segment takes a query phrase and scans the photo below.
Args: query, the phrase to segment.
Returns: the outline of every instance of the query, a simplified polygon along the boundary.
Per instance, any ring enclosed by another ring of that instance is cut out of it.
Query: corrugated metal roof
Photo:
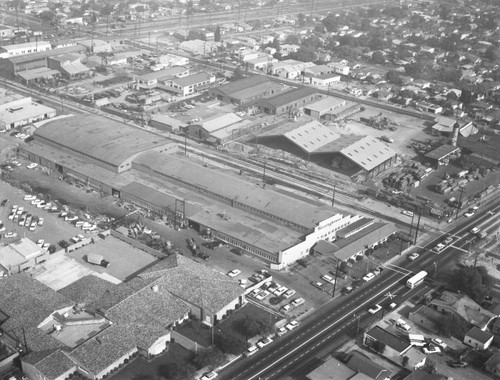
[[[367,136],[346,147],[340,151],[342,154],[363,168],[368,172],[397,154],[384,143],[370,136]]]

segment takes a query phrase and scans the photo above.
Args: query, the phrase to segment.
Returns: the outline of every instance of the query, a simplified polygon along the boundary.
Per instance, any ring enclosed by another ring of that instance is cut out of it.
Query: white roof
[[[370,136],[367,136],[340,150],[340,152],[368,172],[397,154],[384,143]]]
[[[207,132],[211,133],[228,126],[241,121],[242,119],[234,113],[226,113],[228,114],[219,115],[215,117],[202,122],[202,126]]]
[[[32,118],[37,118],[42,116],[46,114],[50,114],[55,113],[55,109],[40,104],[34,103],[29,104],[25,104],[20,107],[13,107],[13,108],[2,106],[4,107],[0,107],[0,121],[5,124],[10,124],[18,122]]]
[[[339,134],[315,120],[311,121],[285,133],[284,136],[308,153],[312,153],[321,147],[339,138],[341,134]]]

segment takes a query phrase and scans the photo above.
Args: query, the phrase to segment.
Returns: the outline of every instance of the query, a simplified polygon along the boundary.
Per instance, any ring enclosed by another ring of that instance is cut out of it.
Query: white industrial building
[[[34,42],[30,42],[4,46],[0,47],[0,58],[6,58],[23,55],[47,51],[52,49],[50,42],[46,41],[36,41]]]

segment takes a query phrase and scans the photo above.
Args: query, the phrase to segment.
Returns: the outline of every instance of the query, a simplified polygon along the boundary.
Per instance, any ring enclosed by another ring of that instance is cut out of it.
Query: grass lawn
[[[183,364],[189,362],[193,354],[178,344],[172,343],[169,348],[169,350],[158,357],[149,361],[142,357],[138,357],[132,362],[121,370],[109,378],[111,380],[156,380],[156,376],[160,373],[162,366],[173,363]]]

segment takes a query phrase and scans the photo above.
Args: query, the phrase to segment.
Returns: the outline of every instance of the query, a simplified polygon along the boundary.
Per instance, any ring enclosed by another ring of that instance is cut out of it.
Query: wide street
[[[471,228],[478,226],[485,228],[497,218],[500,211],[500,202],[493,199],[482,213],[453,228],[449,232],[431,240],[425,246],[419,247],[420,257],[414,261],[409,261],[406,257],[402,257],[393,264],[387,264],[384,271],[367,285],[362,286],[349,296],[340,297],[327,304],[301,323],[301,326],[280,338],[274,344],[267,347],[251,357],[239,360],[220,373],[221,379],[274,379],[287,374],[308,363],[315,355],[344,334],[349,328],[369,325],[375,318],[383,318],[384,308],[374,316],[367,312],[368,307],[378,303],[386,308],[391,301],[400,304],[412,297],[430,290],[433,281],[432,278],[438,274],[440,269],[448,264],[458,252],[468,248],[470,239],[475,238],[470,232]],[[425,269],[429,274],[425,285],[411,290],[404,285],[410,273],[415,273]],[[439,254],[433,253],[432,248],[447,236],[452,236],[455,240]]]

